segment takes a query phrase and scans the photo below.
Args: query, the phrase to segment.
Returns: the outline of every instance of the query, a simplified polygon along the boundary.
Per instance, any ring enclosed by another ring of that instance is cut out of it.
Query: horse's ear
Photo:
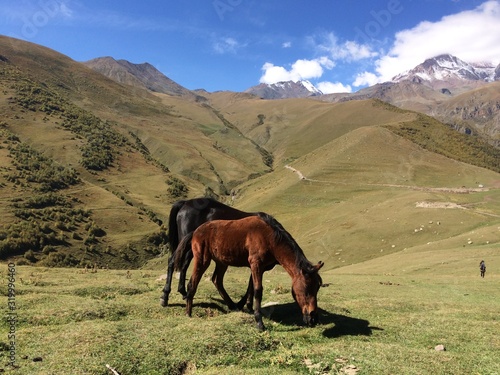
[[[304,274],[306,274],[310,275],[314,273],[318,273],[318,272],[323,266],[324,264],[321,260],[317,265],[311,266],[307,269],[303,269],[302,272]]]

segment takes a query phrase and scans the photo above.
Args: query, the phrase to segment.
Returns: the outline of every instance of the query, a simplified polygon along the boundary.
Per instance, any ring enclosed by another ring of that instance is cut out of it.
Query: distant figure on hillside
[[[483,259],[480,263],[479,268],[480,266],[480,273],[481,277],[483,277],[484,279],[486,268],[484,260]]]

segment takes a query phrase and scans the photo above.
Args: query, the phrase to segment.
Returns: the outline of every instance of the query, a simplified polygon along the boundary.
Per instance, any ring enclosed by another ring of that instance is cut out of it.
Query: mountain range
[[[491,82],[500,80],[500,64],[496,67],[488,63],[468,63],[456,57],[449,54],[443,54],[426,60],[409,71],[403,72],[395,76],[390,82],[386,82],[382,84],[399,83],[407,81],[418,84],[422,84],[431,88],[440,90],[444,93],[451,94],[451,90],[461,92],[468,89],[472,86],[479,86]],[[264,99],[279,99],[297,97],[308,97],[322,95],[324,94],[308,81],[288,81],[271,84],[266,84],[262,83],[245,90],[245,92],[254,94]],[[356,93],[351,95],[346,93],[335,96],[344,98],[357,95]],[[360,94],[368,90],[360,90]]]
[[[492,144],[495,139],[494,104],[498,99],[498,82],[488,82],[469,88],[450,87],[450,94],[411,80],[381,84],[347,96],[317,94],[304,98],[263,99],[251,93],[191,91],[161,75],[151,64],[137,64],[106,58],[84,64],[40,45],[0,36],[0,217],[0,259],[49,266],[96,266],[126,268],[155,264],[165,268],[169,210],[175,200],[199,196],[211,196],[245,211],[264,211],[276,216],[304,249],[310,259],[325,260],[326,269],[359,262],[406,249],[423,248],[433,242],[438,247],[454,246],[479,228],[490,227],[497,232],[500,209],[500,150],[473,134],[481,130]],[[442,121],[409,107],[417,104],[422,108],[454,114]],[[293,85],[281,84],[282,90]]]
[[[290,81],[267,84],[263,83],[249,88],[243,92],[265,99],[309,98],[330,102],[341,102],[351,100],[379,99],[405,109],[414,110],[428,114],[452,126],[457,130],[468,134],[473,133],[482,137],[496,146],[500,146],[500,64],[496,67],[486,63],[469,63],[449,54],[443,54],[426,60],[409,71],[400,73],[390,81],[365,88],[353,93],[324,94],[308,81]],[[174,95],[195,96],[201,101],[204,97],[202,91],[192,92],[166,77],[150,64],[133,64],[124,60],[117,61],[110,57],[103,57],[83,63],[96,71],[118,82],[154,91]]]

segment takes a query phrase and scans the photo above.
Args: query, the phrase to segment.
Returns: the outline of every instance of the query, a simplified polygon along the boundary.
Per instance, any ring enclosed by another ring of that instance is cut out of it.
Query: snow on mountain
[[[495,80],[495,67],[488,63],[468,63],[456,57],[449,54],[443,54],[426,60],[412,69],[396,76],[392,79],[393,83],[408,80],[418,83],[425,81],[431,82],[436,81],[450,81],[457,80],[490,82]]]
[[[286,81],[269,84],[262,83],[245,90],[245,93],[249,93],[260,97],[264,99],[272,99],[295,98],[301,98],[313,96],[322,95],[322,92],[315,87],[312,83],[306,80],[301,81]]]
[[[305,81],[300,81],[301,84],[312,93],[317,95],[321,95],[323,93],[313,85],[310,81],[304,80]]]

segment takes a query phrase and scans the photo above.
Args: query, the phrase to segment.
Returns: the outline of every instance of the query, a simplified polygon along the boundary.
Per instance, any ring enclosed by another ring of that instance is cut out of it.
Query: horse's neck
[[[304,255],[298,254],[294,252],[284,251],[282,252],[276,252],[274,255],[279,264],[285,269],[289,275],[293,278],[300,274],[301,270],[299,266],[302,262],[301,262],[296,258]]]

